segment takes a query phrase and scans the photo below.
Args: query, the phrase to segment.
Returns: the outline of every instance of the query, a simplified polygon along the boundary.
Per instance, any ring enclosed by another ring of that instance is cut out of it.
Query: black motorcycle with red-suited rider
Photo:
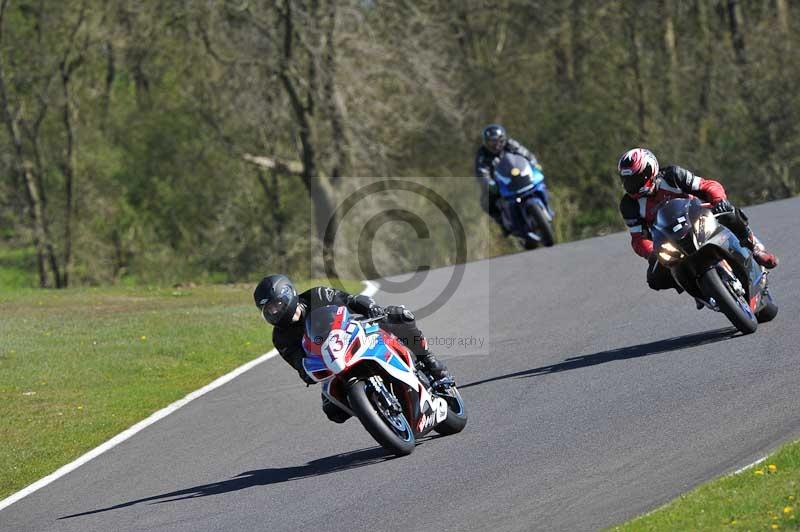
[[[743,245],[732,231],[717,221],[708,203],[702,203],[698,198],[673,198],[662,203],[659,207],[656,220],[650,229],[655,251],[658,255],[658,262],[669,269],[677,284],[712,310],[724,313],[733,325],[744,334],[755,333],[758,323],[772,320],[777,314],[778,308],[769,290],[767,270],[754,261],[752,250]]]

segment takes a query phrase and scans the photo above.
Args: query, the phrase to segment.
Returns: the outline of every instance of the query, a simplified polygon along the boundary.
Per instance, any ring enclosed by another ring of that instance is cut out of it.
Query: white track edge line
[[[205,386],[188,394],[183,398],[152,414],[148,417],[83,455],[72,462],[61,467],[54,472],[0,501],[0,511],[49,484],[130,438],[142,430],[172,413],[194,400],[223,385],[256,366],[274,357],[278,354],[276,350],[272,350],[222,376]],[[364,280],[365,289],[360,294],[370,296],[375,294],[379,288],[375,282]]]
[[[767,460],[768,456],[765,456],[733,472],[732,475],[736,475],[741,473],[749,469],[754,467],[759,464]]]
[[[750,464],[746,465],[735,471],[724,476],[716,477],[705,482],[711,482],[727,476],[735,476],[767,460],[768,456],[764,456]],[[687,492],[684,492],[658,507],[638,516],[634,517],[631,521],[636,521],[642,518],[644,518],[664,509]]]

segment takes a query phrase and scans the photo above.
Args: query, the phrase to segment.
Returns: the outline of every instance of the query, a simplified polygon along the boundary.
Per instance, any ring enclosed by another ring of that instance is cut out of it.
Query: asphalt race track
[[[468,264],[457,292],[441,309],[420,321],[423,329],[457,378],[470,415],[470,423],[461,435],[425,439],[409,458],[387,459],[356,420],[338,426],[327,421],[319,408],[319,391],[305,387],[279,358],[271,360],[183,408],[73,472],[0,512],[0,530],[5,532],[216,531],[375,530],[420,531],[592,530],[618,523],[656,507],[704,481],[751,463],[782,443],[800,436],[800,327],[800,265],[795,258],[799,245],[800,197],[747,209],[755,231],[783,260],[771,276],[771,287],[781,309],[777,318],[748,337],[736,334],[722,314],[696,310],[691,297],[648,290],[644,280],[646,263],[632,253],[624,233]],[[378,293],[379,303],[402,302],[413,308],[428,304],[447,282],[453,269],[432,270],[423,284],[406,295]]]

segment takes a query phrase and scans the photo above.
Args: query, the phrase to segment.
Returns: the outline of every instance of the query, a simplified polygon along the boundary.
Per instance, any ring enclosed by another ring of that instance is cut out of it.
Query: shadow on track
[[[738,331],[731,327],[691,334],[658,341],[569,358],[560,363],[489,378],[459,386],[459,390],[495,381],[513,378],[523,378],[543,375],[587,367],[614,361],[640,357],[727,340],[737,335]]]
[[[154,504],[222,494],[259,486],[269,485],[333,473],[380,463],[394,458],[378,447],[329,456],[312,461],[302,466],[262,469],[244,472],[228,480],[187,488],[127,502],[104,508],[63,516],[59,520],[72,518],[110,511],[149,502]]]

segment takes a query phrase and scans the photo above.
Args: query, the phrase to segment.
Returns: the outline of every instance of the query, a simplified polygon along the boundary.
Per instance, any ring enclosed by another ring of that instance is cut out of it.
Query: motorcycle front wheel
[[[550,247],[554,245],[555,239],[552,226],[548,216],[546,215],[544,207],[540,204],[533,201],[528,207],[529,214],[533,219],[537,227],[537,231],[541,239],[541,243],[546,247]]]
[[[720,309],[737,329],[744,334],[750,334],[756,331],[758,324],[757,318],[750,308],[745,297],[736,293],[730,282],[724,282],[715,268],[711,268],[702,275],[700,283],[705,295],[713,297]]]
[[[414,433],[403,413],[394,412],[384,406],[378,392],[374,390],[363,380],[355,380],[348,386],[347,395],[350,406],[364,427],[377,442],[390,453],[400,456],[407,455],[413,452],[416,443]]]

